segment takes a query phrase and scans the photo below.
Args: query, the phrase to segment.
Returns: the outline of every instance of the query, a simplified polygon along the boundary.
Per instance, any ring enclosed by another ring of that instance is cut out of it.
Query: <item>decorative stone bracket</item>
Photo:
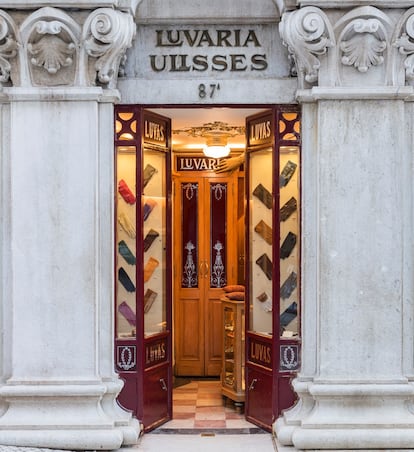
[[[119,66],[135,34],[135,27],[132,15],[108,8],[100,8],[91,13],[81,25],[60,9],[47,7],[38,10],[27,17],[19,27],[9,14],[0,10],[0,83],[18,87],[103,86],[115,89]]]
[[[370,6],[358,7],[348,12],[335,22],[319,8],[308,6],[293,12],[288,12],[283,15],[280,25],[281,36],[295,62],[298,75],[300,88],[309,88],[316,85],[327,87],[385,86],[414,85],[414,8],[409,9],[396,20],[395,15],[387,15],[379,9]]]

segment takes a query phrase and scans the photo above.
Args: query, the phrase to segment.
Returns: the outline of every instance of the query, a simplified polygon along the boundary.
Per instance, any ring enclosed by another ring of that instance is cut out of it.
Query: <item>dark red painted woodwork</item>
[[[272,424],[282,411],[293,405],[297,397],[291,385],[291,381],[295,376],[300,366],[299,357],[300,343],[299,339],[286,340],[280,337],[280,308],[279,304],[280,296],[280,270],[279,243],[280,239],[279,200],[279,185],[278,178],[274,176],[272,189],[273,199],[272,203],[273,209],[273,249],[271,259],[273,266],[272,276],[273,324],[272,337],[266,337],[249,332],[250,318],[250,267],[247,265],[246,290],[247,297],[246,305],[246,419],[270,431]],[[248,200],[253,187],[249,187],[249,162],[250,152],[271,147],[273,151],[273,174],[279,174],[279,148],[287,144],[300,146],[300,136],[296,129],[301,116],[297,106],[287,106],[274,106],[271,110],[246,118],[246,139],[248,143],[246,165],[246,196]],[[250,216],[247,208],[245,221],[246,227],[246,236],[249,237]],[[287,349],[281,361],[281,353],[285,350],[280,346],[292,344],[292,348]],[[250,257],[250,245],[247,239],[246,244],[246,256]],[[282,113],[297,113],[292,118],[286,119]]]

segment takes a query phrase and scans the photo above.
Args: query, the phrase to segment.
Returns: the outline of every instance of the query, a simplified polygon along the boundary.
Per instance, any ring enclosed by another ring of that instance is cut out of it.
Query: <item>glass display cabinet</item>
[[[300,111],[294,106],[277,106],[272,110],[247,118],[246,125],[247,134],[246,189],[247,207],[246,218],[247,240],[246,255],[248,259],[247,272],[246,353],[247,392],[246,418],[268,430],[281,411],[294,404],[296,397],[289,383],[299,369],[300,331],[299,313],[300,309],[300,154]]]
[[[245,361],[245,301],[231,300],[225,296],[222,297],[223,319],[223,362],[221,378],[222,390],[222,395],[229,398],[235,402],[236,407],[241,406],[245,400],[245,369],[244,365]]]
[[[135,106],[118,106],[115,113],[116,133],[116,192],[115,215],[116,219],[115,250],[115,357],[116,369],[126,383],[118,398],[121,405],[130,410],[143,422],[145,430],[151,430],[171,417],[171,336],[171,269],[169,263],[171,259],[171,204],[171,174],[169,154],[170,140],[170,120]]]

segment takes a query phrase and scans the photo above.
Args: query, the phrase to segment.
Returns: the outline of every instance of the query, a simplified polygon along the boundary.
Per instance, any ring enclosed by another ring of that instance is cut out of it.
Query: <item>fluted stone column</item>
[[[300,398],[298,404],[275,422],[279,450],[370,450],[414,449],[413,320],[414,297],[413,286],[413,107],[414,9],[381,10],[372,6],[325,13],[319,8],[307,6],[285,15],[281,24],[282,37],[295,58],[299,79],[298,99],[303,105],[303,223],[302,280],[303,368],[294,384]]]
[[[116,79],[119,63],[134,34],[134,24],[130,14],[109,8],[78,12],[52,8],[41,8],[17,20],[5,11],[0,11],[1,39],[0,72],[3,85],[1,96],[1,249],[1,315],[2,321],[0,399],[0,444],[65,449],[114,449],[137,442],[141,427],[129,414],[120,409],[115,401],[123,384],[114,372],[113,357],[113,117],[113,102],[117,100]]]

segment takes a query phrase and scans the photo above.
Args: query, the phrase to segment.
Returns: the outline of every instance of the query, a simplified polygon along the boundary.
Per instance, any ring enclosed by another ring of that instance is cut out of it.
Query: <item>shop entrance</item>
[[[135,413],[148,432],[172,418],[172,393],[174,377],[220,377],[223,395],[238,402],[245,402],[245,413],[248,420],[268,430],[281,411],[294,403],[295,397],[289,384],[299,367],[299,264],[300,160],[300,113],[294,105],[269,108],[144,108],[137,106],[118,106],[116,112],[116,266],[117,270],[115,356],[117,370],[126,383],[119,397],[120,404]],[[227,158],[207,157],[203,150],[203,136],[193,131],[206,125],[220,131],[223,125],[238,127],[240,146],[228,136],[231,153]],[[191,118],[189,123],[183,124],[184,118]]]

